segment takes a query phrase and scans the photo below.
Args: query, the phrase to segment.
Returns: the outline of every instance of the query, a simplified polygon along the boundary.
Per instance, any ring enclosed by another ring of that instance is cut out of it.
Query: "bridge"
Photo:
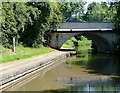
[[[92,40],[93,42],[97,47],[97,51],[99,52],[106,53],[110,53],[113,49],[113,43],[116,43],[117,39],[117,38],[114,28],[115,30],[115,28],[112,22],[81,22],[83,23],[77,22],[63,22],[65,23],[60,23],[60,28],[58,29],[53,29],[55,30],[51,33],[51,37],[49,41],[49,46],[56,49],[60,49],[63,44],[72,37],[80,35],[86,36],[87,38]]]

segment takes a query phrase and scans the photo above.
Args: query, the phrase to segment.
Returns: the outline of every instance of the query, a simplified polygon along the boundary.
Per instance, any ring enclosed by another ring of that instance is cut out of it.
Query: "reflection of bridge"
[[[76,22],[78,23],[72,22],[70,23],[68,22],[64,23],[60,23],[60,29],[57,29],[52,32],[50,41],[49,42],[49,46],[56,49],[60,49],[63,44],[69,39],[74,36],[81,35],[83,35],[89,38],[90,39],[96,44],[98,52],[102,52],[109,53],[111,50],[112,52],[113,47],[113,43],[115,43],[117,39],[117,38],[114,28],[115,28],[112,23],[108,22],[104,23],[106,22],[97,22],[93,23],[89,22],[80,23]]]

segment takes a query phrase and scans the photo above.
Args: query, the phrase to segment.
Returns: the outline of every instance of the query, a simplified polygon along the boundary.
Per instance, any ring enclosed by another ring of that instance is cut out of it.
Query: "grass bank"
[[[20,46],[16,46],[16,52],[15,53],[10,50],[11,49],[6,49],[2,47],[0,47],[0,63],[5,63],[6,62],[18,60],[28,58],[33,56],[40,55],[54,51],[54,50],[47,47],[33,48]]]

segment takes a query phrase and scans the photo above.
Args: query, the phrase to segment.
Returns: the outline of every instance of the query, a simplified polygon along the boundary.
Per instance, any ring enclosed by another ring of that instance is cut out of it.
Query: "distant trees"
[[[113,2],[104,2],[98,3],[94,2],[90,4],[89,4],[87,9],[87,13],[85,14],[85,18],[83,18],[87,21],[100,21],[107,22],[105,21],[110,22],[115,20],[114,16],[115,16],[117,12],[116,13],[116,8],[113,4]]]
[[[84,4],[85,6],[86,2],[65,2],[60,4],[62,4],[62,7],[61,12],[65,18],[73,17],[72,16],[72,15],[76,15],[76,17],[79,15],[84,14],[85,9],[84,8]]]
[[[61,4],[61,8],[60,10],[63,15],[63,17],[67,18],[72,17],[73,17],[73,14],[76,18],[80,18],[86,21],[97,21],[112,22],[110,21],[114,22],[115,20],[115,15],[117,14],[117,10],[116,7],[115,2],[103,2],[99,3],[95,2],[90,3],[87,8],[87,12],[85,14],[85,8],[86,2],[65,2],[63,3],[59,3]]]
[[[86,15],[88,19],[88,21],[103,21],[105,15],[105,11],[104,8],[102,8],[101,4],[94,2],[88,5],[88,6]],[[106,8],[106,7],[105,6],[105,8]],[[101,17],[101,15],[102,15],[102,16]]]
[[[73,37],[68,40],[64,43],[62,47],[65,48],[80,48],[81,47],[91,49],[92,45],[92,40],[88,40],[87,37],[83,36],[77,36]]]

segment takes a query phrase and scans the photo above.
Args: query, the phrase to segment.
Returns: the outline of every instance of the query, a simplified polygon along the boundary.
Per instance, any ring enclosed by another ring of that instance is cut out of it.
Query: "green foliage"
[[[60,7],[58,3],[44,2],[28,2],[24,3],[18,2],[3,2],[2,5],[3,6],[2,9],[3,13],[2,28],[3,32],[2,37],[2,43],[4,47],[6,47],[10,48],[12,45],[12,38],[15,37],[16,39],[16,44],[20,43],[21,41],[24,46],[35,47],[39,47],[40,44],[46,43],[46,42],[48,39],[53,28],[57,28],[58,23],[61,21],[62,15],[60,11]]]
[[[3,3],[2,12],[3,15],[2,20],[3,18],[2,22],[2,26],[3,30],[2,28],[3,34],[2,33],[3,36],[2,37],[3,45],[9,46],[9,44],[13,43],[11,42],[12,40],[12,36],[13,36],[17,33],[15,28],[16,26],[16,22],[14,17],[13,8],[13,3],[9,4],[10,3]]]
[[[17,46],[16,49],[16,53],[9,52],[11,51],[8,49],[4,49],[6,48],[0,47],[0,50],[1,48],[0,53],[3,55],[0,55],[0,63],[8,62],[11,61],[15,61],[16,60],[28,58],[33,56],[40,55],[54,51],[54,50],[51,49],[46,47],[34,48],[19,46]]]
[[[44,44],[45,45],[47,45],[47,42],[49,42],[50,34],[53,30],[54,28],[58,28],[58,23],[61,22],[62,18],[62,15],[67,18],[72,16],[74,13],[77,17],[79,14],[81,18],[90,21],[105,21],[110,19],[114,20],[116,18],[115,24],[117,28],[120,28],[119,22],[120,18],[120,2],[113,2],[115,3],[110,2],[108,3],[104,2],[100,3],[96,3],[94,2],[88,5],[86,16],[83,16],[84,12],[85,11],[84,6],[86,3],[87,2],[62,2],[64,3],[58,2],[28,2],[24,3],[20,2],[2,2],[2,18],[0,17],[2,20],[2,32],[3,30],[2,37],[2,44],[4,47],[11,48],[12,46],[12,38],[15,37],[16,39],[16,44],[23,44],[24,46],[35,47],[39,47]],[[66,45],[72,45],[69,47],[73,47],[77,42],[77,44],[82,46],[87,45],[87,44],[91,46],[92,42],[82,37],[81,38],[82,41],[80,41],[72,38],[71,41],[68,41],[67,40]],[[101,14],[102,16],[97,15],[97,14]],[[72,44],[71,42],[72,40]]]
[[[82,15],[80,14],[84,14],[85,9],[84,8],[84,4],[85,6],[86,2],[64,2],[63,4],[62,2],[62,7],[61,12],[62,12],[64,17],[67,18],[72,17],[73,14],[78,15],[76,14]]]
[[[114,2],[112,5],[116,7],[116,10],[117,12],[115,16],[116,21],[115,19],[114,23],[116,27],[117,37],[118,37],[117,41],[114,45],[114,51],[113,51],[115,55],[119,55],[120,51],[120,30],[119,32],[120,26],[120,1],[118,2]]]
[[[89,40],[85,36],[77,36],[76,38],[75,37],[73,37],[66,41],[62,46],[62,48],[75,48],[75,47],[78,47],[78,48],[82,46],[84,46],[85,49],[87,48],[87,49],[91,49],[91,46],[92,46],[92,40]],[[76,38],[78,38],[76,39]],[[80,49],[81,49],[81,48]]]
[[[15,37],[16,37],[16,40],[17,42],[20,37],[20,33],[22,33],[24,31],[25,25],[28,20],[27,8],[25,4],[26,3],[19,3],[15,2],[17,3],[9,2],[11,3],[7,2],[3,2],[2,5],[2,15],[3,13],[2,20],[3,18],[2,23],[2,32],[3,30],[2,37],[2,42],[3,46],[10,48],[12,44],[12,38]]]
[[[88,40],[87,38],[83,36],[81,36],[77,37],[81,39],[82,40],[78,40],[78,46],[90,46],[91,48],[92,44],[92,40]]]
[[[2,2],[0,0],[0,24],[2,21]]]
[[[117,17],[116,24],[116,28],[120,29],[120,0],[117,4]],[[118,55],[119,55],[120,51],[120,31],[118,29],[118,38],[116,48],[115,48]]]
[[[65,42],[62,46],[62,48],[66,48],[73,49],[75,45],[74,46],[74,42],[76,42],[78,41],[74,38],[76,37],[73,37],[71,38]]]
[[[117,12],[116,13],[116,8],[113,4],[113,2],[104,2],[98,3],[94,2],[90,4],[89,3],[87,10],[87,12],[83,18],[85,19],[83,20],[90,21],[97,21],[106,22],[110,22],[115,20],[115,16]]]
[[[117,13],[115,17],[116,18],[115,22],[114,22],[117,29],[120,29],[120,0],[119,2],[115,2],[114,5],[116,8]]]

